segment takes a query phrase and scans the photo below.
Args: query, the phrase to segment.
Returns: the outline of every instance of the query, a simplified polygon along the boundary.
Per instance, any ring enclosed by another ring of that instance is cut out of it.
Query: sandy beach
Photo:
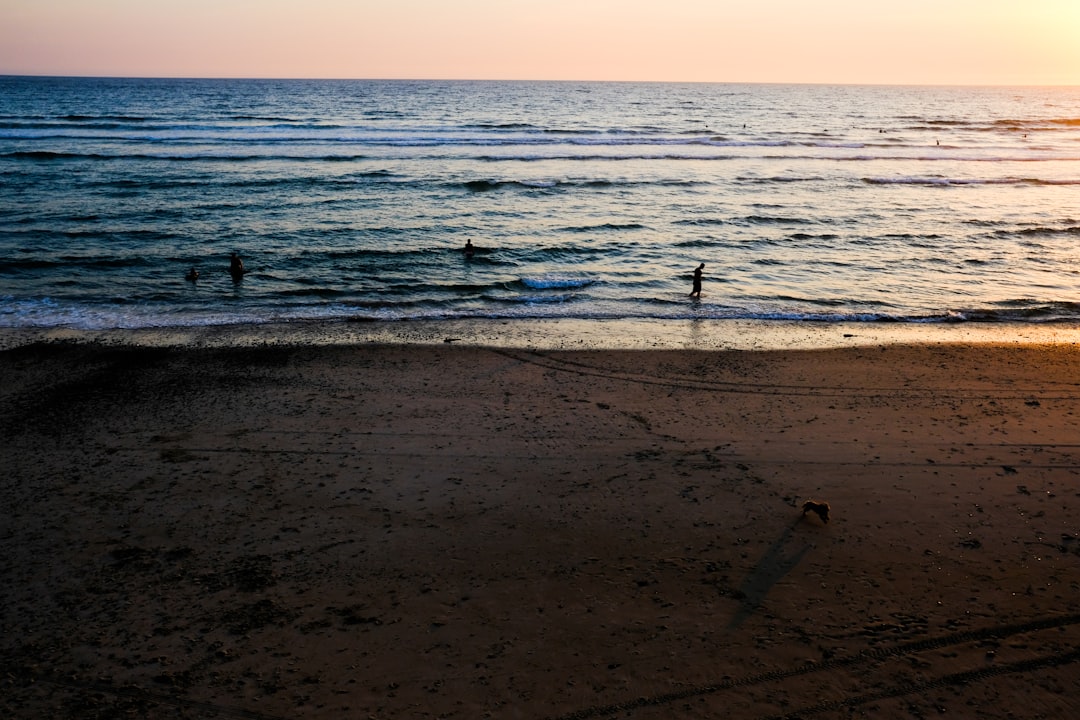
[[[892,344],[782,351],[563,350],[391,344],[199,348],[47,341],[0,351],[2,449],[0,715],[13,718],[888,718],[1065,718],[1080,715],[1080,352],[1071,344]],[[830,503],[830,523],[800,511],[807,498]]]

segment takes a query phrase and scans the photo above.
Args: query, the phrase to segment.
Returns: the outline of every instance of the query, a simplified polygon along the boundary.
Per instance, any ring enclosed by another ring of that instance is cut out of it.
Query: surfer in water
[[[467,258],[472,258],[475,250],[470,237],[467,241],[463,250],[464,256]]]
[[[702,263],[693,271],[693,283],[692,290],[689,297],[700,297],[702,280],[702,272],[706,264]]]
[[[231,255],[230,261],[229,272],[235,282],[241,280],[246,272],[243,262],[238,253],[234,251]]]
[[[198,270],[194,267],[192,267],[185,276],[185,279],[190,282],[196,282],[198,279],[200,274]]]

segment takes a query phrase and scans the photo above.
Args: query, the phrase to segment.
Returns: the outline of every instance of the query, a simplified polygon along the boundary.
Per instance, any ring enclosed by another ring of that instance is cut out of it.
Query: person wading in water
[[[693,286],[689,297],[700,297],[702,278],[702,271],[706,264],[702,263],[694,270],[693,277]]]

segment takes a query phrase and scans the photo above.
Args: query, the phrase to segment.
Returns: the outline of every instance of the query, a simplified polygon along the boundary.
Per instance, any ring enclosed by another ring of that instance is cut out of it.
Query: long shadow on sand
[[[797,518],[787,525],[777,540],[773,542],[744,579],[737,590],[741,605],[726,628],[729,632],[735,630],[758,609],[773,586],[782,578],[798,565],[805,555],[813,546],[804,540],[794,540],[794,530],[802,518]]]

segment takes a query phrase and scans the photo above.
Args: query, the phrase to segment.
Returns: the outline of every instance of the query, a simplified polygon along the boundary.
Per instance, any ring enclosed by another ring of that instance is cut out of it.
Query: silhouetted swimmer
[[[185,276],[186,281],[195,282],[198,280],[200,274],[198,270],[194,267],[192,267]]]
[[[469,258],[473,257],[475,250],[474,246],[472,244],[471,239],[467,239],[467,241],[463,251],[466,258]]]
[[[243,262],[237,252],[232,252],[230,259],[229,273],[235,282],[241,280],[246,272]]]
[[[693,271],[693,283],[692,292],[690,293],[690,297],[700,297],[702,281],[702,272],[706,264],[702,263]]]

